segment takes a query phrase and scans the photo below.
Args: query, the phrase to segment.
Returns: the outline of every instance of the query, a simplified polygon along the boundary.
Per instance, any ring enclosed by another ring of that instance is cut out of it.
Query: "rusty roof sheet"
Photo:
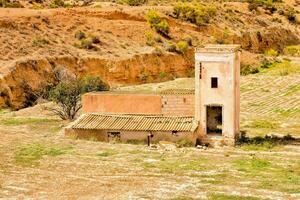
[[[106,130],[116,130],[139,131],[193,131],[197,128],[197,124],[193,117],[177,116],[172,116],[150,115],[132,115],[126,114],[122,115],[110,114],[94,113],[89,114],[84,114],[71,125],[71,128],[76,129],[83,129]]]

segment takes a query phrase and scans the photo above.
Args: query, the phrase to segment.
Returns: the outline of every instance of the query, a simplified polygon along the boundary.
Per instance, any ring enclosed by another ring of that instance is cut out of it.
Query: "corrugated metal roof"
[[[84,114],[71,125],[71,128],[76,129],[83,129],[106,130],[116,130],[139,131],[193,131],[197,128],[197,124],[193,117],[177,116],[172,116],[150,115],[132,115],[126,114],[122,115],[110,114],[94,113],[89,114]]]

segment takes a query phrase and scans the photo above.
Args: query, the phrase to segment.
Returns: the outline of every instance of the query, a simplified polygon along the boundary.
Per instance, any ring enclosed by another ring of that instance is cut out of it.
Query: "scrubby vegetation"
[[[80,30],[79,30],[75,32],[74,36],[78,41],[79,42],[75,42],[74,46],[78,47],[79,48],[90,50],[95,50],[95,51],[99,50],[99,46],[98,46],[101,42],[98,36],[93,35],[89,35],[89,37],[87,37],[86,33]]]
[[[139,6],[147,3],[149,1],[147,0],[121,0],[120,2],[126,3],[127,4],[131,6]]]
[[[67,3],[63,0],[53,0],[50,5],[50,8],[56,8],[63,7],[68,8],[66,7],[71,7],[71,4]]]
[[[17,164],[24,166],[35,166],[39,164],[39,160],[44,156],[57,156],[62,155],[66,153],[72,149],[71,147],[62,147],[64,148],[58,147],[48,147],[42,144],[37,143],[33,143],[25,146],[19,149],[15,154],[15,160]]]
[[[179,53],[184,54],[187,52],[189,46],[187,42],[185,41],[179,41],[176,46],[176,49]]]
[[[274,49],[270,49],[266,51],[265,50],[265,55],[274,57],[278,56],[279,53],[277,53],[279,52]]]
[[[174,6],[173,15],[176,18],[182,19],[189,22],[193,23],[199,26],[208,24],[215,14],[216,14],[217,10],[215,6],[211,4],[207,4],[193,3],[178,3],[178,4]]]
[[[54,114],[58,115],[61,119],[65,120],[69,119],[70,120],[74,119],[77,113],[81,108],[82,106],[80,102],[81,98],[81,95],[87,92],[108,90],[109,86],[105,83],[98,77],[87,77],[82,79],[75,79],[65,80],[58,83],[50,92],[50,99],[57,104],[60,108],[49,108]]]
[[[284,55],[293,56],[300,56],[300,46],[288,46],[284,48],[283,51]]]
[[[0,3],[0,7],[7,8],[21,8],[25,7],[18,1],[10,0],[1,0]]]
[[[153,10],[152,10],[147,13],[146,18],[147,21],[151,27],[152,28],[153,28],[160,34],[164,36],[168,37],[170,29],[168,22],[164,19],[163,20],[159,13]]]

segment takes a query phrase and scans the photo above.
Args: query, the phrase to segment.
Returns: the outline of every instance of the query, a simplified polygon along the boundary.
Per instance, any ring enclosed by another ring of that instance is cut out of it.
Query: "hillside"
[[[68,123],[51,116],[42,109],[43,105],[36,106],[12,112],[8,110],[0,110],[0,196],[4,198],[21,198],[72,199],[76,198],[93,199],[161,199],[172,200],[191,199],[218,200],[222,199],[257,200],[269,199],[283,200],[287,199],[296,200],[300,198],[300,150],[299,141],[293,144],[279,144],[266,142],[261,145],[244,144],[240,146],[202,149],[194,148],[177,148],[171,144],[156,144],[157,148],[148,148],[143,144],[106,143],[68,138],[64,136],[63,129]],[[266,69],[261,69],[260,73],[242,77],[241,92],[241,129],[251,136],[258,136],[268,134],[300,136],[300,98],[300,65],[283,62]],[[151,91],[175,88],[192,89],[194,80],[190,78],[180,78],[171,81],[122,87],[116,89],[130,91]],[[82,185],[86,186],[83,190]]]
[[[36,93],[47,84],[55,81],[56,75],[66,69],[80,77],[88,75],[98,75],[113,87],[123,85],[170,80],[179,77],[188,77],[193,76],[193,48],[208,43],[234,43],[241,44],[243,51],[243,66],[259,66],[264,56],[261,54],[271,49],[281,53],[287,45],[299,45],[299,6],[297,2],[291,1],[274,4],[277,10],[272,13],[264,6],[258,6],[256,11],[250,11],[248,2],[212,2],[213,4],[204,4],[209,8],[214,7],[214,14],[209,16],[209,20],[202,25],[196,25],[174,15],[174,3],[168,3],[162,0],[159,6],[152,0],[147,5],[135,6],[106,2],[91,2],[88,6],[82,7],[77,5],[69,8],[57,8],[49,9],[48,0],[41,4],[21,2],[24,8],[0,8],[0,82],[1,88],[0,103],[1,107],[9,106],[16,109],[32,105]],[[169,32],[167,37],[157,32],[149,26],[145,18],[149,10],[156,10],[169,25]],[[179,41],[187,41],[190,45],[184,54],[176,47]],[[292,15],[294,20],[289,19],[290,7],[293,7]],[[80,38],[83,33],[86,38]],[[39,5],[38,9],[34,6]]]

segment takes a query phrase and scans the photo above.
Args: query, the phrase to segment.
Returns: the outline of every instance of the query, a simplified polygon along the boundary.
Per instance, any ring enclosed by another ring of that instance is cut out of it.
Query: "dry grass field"
[[[236,147],[226,147],[203,150],[194,148],[174,148],[169,145],[158,145],[158,149],[149,149],[145,145],[125,144],[110,144],[98,142],[65,138],[63,134],[63,128],[69,123],[60,120],[43,112],[40,106],[13,112],[6,110],[0,110],[0,198],[24,199],[28,198],[39,199],[171,199],[200,199],[221,200],[296,199],[300,199],[300,147],[296,145],[244,145]],[[258,74],[242,77],[241,93],[242,121],[242,129],[251,135],[277,134],[299,136],[300,112],[300,82],[299,65],[295,64],[282,63],[268,69],[264,69]],[[123,88],[122,89],[141,90],[164,89],[170,87],[190,88],[193,83],[193,79],[178,79],[170,82]]]

